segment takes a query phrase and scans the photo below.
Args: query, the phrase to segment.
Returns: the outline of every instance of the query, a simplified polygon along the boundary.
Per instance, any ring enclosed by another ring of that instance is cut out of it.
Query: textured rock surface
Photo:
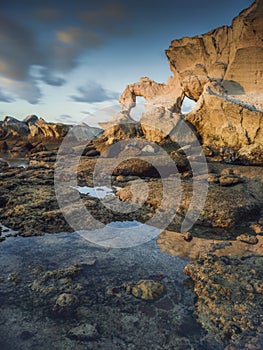
[[[3,122],[0,122],[0,137],[6,139],[19,137],[36,138],[53,138],[55,139],[64,137],[69,130],[69,126],[60,123],[54,124],[56,123],[48,123],[44,121],[45,120],[34,115],[31,115],[26,117],[23,121],[20,121],[15,118],[11,117],[6,117]]]
[[[186,115],[187,120],[194,125],[199,135],[201,136],[203,145],[212,147],[214,150],[218,151],[223,148],[227,148],[232,150],[232,160],[238,160],[242,162],[246,161],[256,164],[262,164],[262,156],[261,152],[263,143],[263,112],[237,98],[232,98],[222,91],[220,85],[210,83],[205,86],[204,91],[199,100],[195,109]]]
[[[263,161],[262,153],[263,147],[263,54],[263,4],[261,0],[257,0],[247,9],[243,11],[232,21],[232,25],[220,27],[205,34],[196,36],[191,38],[185,37],[179,40],[173,40],[170,46],[166,52],[174,77],[170,77],[167,84],[159,84],[148,78],[142,78],[139,82],[127,86],[119,100],[124,110],[129,112],[136,103],[136,96],[143,96],[147,102],[145,113],[141,117],[142,130],[146,138],[152,141],[160,142],[179,124],[183,121],[181,114],[181,107],[184,95],[198,102],[196,107],[184,118],[193,125],[205,148],[209,146],[215,153],[224,154],[225,161],[262,165]]]
[[[182,103],[183,95],[181,90],[180,85],[177,79],[172,77],[169,78],[167,84],[161,83],[157,83],[147,77],[142,77],[139,82],[129,85],[126,88],[120,97],[119,101],[124,109],[130,111],[131,108],[135,106],[136,102],[136,96],[140,96],[144,97],[147,102],[152,105],[165,107],[174,112],[179,112]]]
[[[140,280],[132,289],[132,294],[136,297],[140,299],[147,300],[155,300],[162,296],[163,295],[165,290],[163,285],[159,282],[151,280]]]
[[[199,103],[195,109],[190,113],[186,117],[196,128],[201,137],[204,144],[218,148],[227,147],[238,153],[232,158],[243,162],[258,164],[263,164],[262,154],[263,136],[262,130],[263,110],[263,24],[263,1],[257,0],[247,9],[241,12],[233,21],[231,26],[223,26],[208,33],[191,38],[184,38],[180,40],[174,40],[166,52],[172,70],[179,81],[184,94]]]
[[[217,257],[213,255],[186,266],[185,271],[195,283],[194,289],[198,299],[196,303],[196,314],[198,319],[207,330],[212,333],[226,346],[225,349],[253,349],[257,350],[262,349],[263,344],[262,313],[262,300],[263,288],[262,279],[263,275],[262,262],[263,256],[229,258],[227,257]]]
[[[263,4],[261,0],[257,0],[250,8],[243,11],[234,19],[231,26],[224,26],[211,31],[206,34],[197,36],[192,38],[185,38],[178,40],[173,40],[170,46],[166,52],[172,70],[178,78],[185,94],[190,98],[198,100],[202,93],[206,83],[214,79],[223,80],[230,89],[229,93],[235,94],[256,92],[263,93],[263,82],[262,78],[263,70],[263,23],[262,18],[263,8]]]

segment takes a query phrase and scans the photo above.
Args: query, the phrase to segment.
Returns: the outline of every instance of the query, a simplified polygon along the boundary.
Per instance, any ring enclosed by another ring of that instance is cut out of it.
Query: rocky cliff
[[[249,8],[241,12],[232,22],[231,26],[223,26],[207,33],[190,38],[186,37],[179,40],[173,40],[166,53],[174,76],[169,78],[167,84],[159,84],[147,78],[143,78],[137,83],[128,85],[119,99],[123,109],[129,111],[136,104],[136,96],[143,96],[152,108],[152,113],[146,111],[142,116],[141,120],[142,128],[147,138],[153,141],[159,141],[159,134],[150,130],[159,125],[164,134],[170,134],[182,119],[191,123],[204,146],[208,146],[214,151],[222,154],[226,153],[230,154],[227,160],[259,164],[263,164],[263,22],[263,4],[262,0],[256,0]],[[181,113],[181,106],[185,96],[197,102],[196,108],[184,116]],[[166,128],[162,128],[165,123]]]

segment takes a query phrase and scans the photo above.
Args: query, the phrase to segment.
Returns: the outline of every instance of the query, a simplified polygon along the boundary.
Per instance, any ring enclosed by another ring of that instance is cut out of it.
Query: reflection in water
[[[257,235],[258,243],[253,245],[245,243],[240,241],[234,240],[229,240],[225,241],[221,240],[208,239],[195,237],[189,242],[185,241],[181,233],[165,230],[158,236],[157,242],[161,250],[173,256],[177,256],[183,258],[191,260],[195,260],[203,256],[208,253],[211,253],[218,256],[231,256],[249,254],[263,254],[263,236]]]
[[[194,293],[185,282],[187,278],[183,271],[187,262],[182,259],[162,253],[154,240],[142,245],[126,249],[106,249],[90,243],[76,233],[62,233],[35,237],[23,237],[8,238],[0,244],[0,295],[1,299],[0,320],[1,345],[5,343],[6,349],[49,350],[74,349],[78,350],[97,349],[162,349],[163,343],[170,349],[189,349],[204,350],[213,349],[223,350],[219,345],[215,347],[206,336],[205,332],[193,317],[194,307]],[[156,280],[166,288],[164,296],[153,302],[137,299],[130,292],[130,285],[144,279]]]
[[[114,195],[113,189],[115,190],[118,190],[118,187],[114,187],[114,185],[112,189],[105,186],[98,186],[94,187],[82,186],[78,186],[76,187],[71,187],[76,189],[82,194],[88,194],[89,196],[97,198],[102,199],[109,195]]]

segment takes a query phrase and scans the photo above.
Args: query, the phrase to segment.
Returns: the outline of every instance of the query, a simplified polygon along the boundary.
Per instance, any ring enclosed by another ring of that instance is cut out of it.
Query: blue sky
[[[171,73],[164,51],[169,45],[171,40],[204,33],[221,25],[230,25],[232,18],[254,1],[250,0],[231,1],[227,0],[216,1],[206,0],[171,1],[165,0],[159,1],[139,0],[115,1],[99,0],[95,1],[83,0],[10,0],[1,2],[0,27],[0,119],[7,115],[22,119],[29,114],[36,114],[48,121],[77,122],[85,119],[91,125],[96,125],[98,121],[109,119],[111,112],[107,108],[117,104],[118,97],[128,84],[138,81],[140,77],[147,76],[159,82],[166,82]]]

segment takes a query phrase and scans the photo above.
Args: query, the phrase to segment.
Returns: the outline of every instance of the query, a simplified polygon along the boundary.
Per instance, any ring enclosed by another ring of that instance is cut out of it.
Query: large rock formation
[[[205,146],[209,146],[216,151],[227,152],[233,155],[228,159],[257,164],[263,164],[263,133],[262,129],[263,111],[263,6],[262,0],[256,0],[249,8],[241,12],[233,21],[231,26],[223,26],[207,33],[190,38],[186,37],[179,40],[173,40],[170,46],[166,52],[174,77],[169,79],[167,84],[159,84],[147,78],[143,78],[137,83],[128,85],[119,99],[123,110],[130,110],[136,104],[136,96],[143,96],[152,108],[152,112],[146,111],[141,118],[142,129],[146,137],[153,141],[161,141],[158,132],[153,132],[149,126],[153,129],[161,129],[163,136],[170,134],[175,126],[183,120],[190,122],[194,127],[202,142]],[[181,107],[184,95],[198,102],[196,108],[184,117],[181,114]]]
[[[167,84],[161,83],[157,83],[147,77],[142,77],[139,82],[134,84],[128,85],[120,97],[119,101],[122,106],[124,110],[129,110],[135,106],[136,102],[136,96],[140,96],[144,97],[146,101],[152,105],[165,107],[170,110],[179,113],[183,98],[183,95],[178,80],[172,77],[169,78]]]
[[[257,0],[250,7],[239,14],[233,21],[231,26],[224,26],[211,31],[206,34],[197,36],[192,38],[185,38],[178,40],[173,40],[166,54],[169,60],[171,69],[179,80],[184,94],[190,98],[198,100],[204,90],[205,84],[216,79],[221,81],[226,84],[229,89],[228,93],[235,95],[254,93],[263,93],[263,82],[262,78],[263,70],[263,4],[261,0]]]

